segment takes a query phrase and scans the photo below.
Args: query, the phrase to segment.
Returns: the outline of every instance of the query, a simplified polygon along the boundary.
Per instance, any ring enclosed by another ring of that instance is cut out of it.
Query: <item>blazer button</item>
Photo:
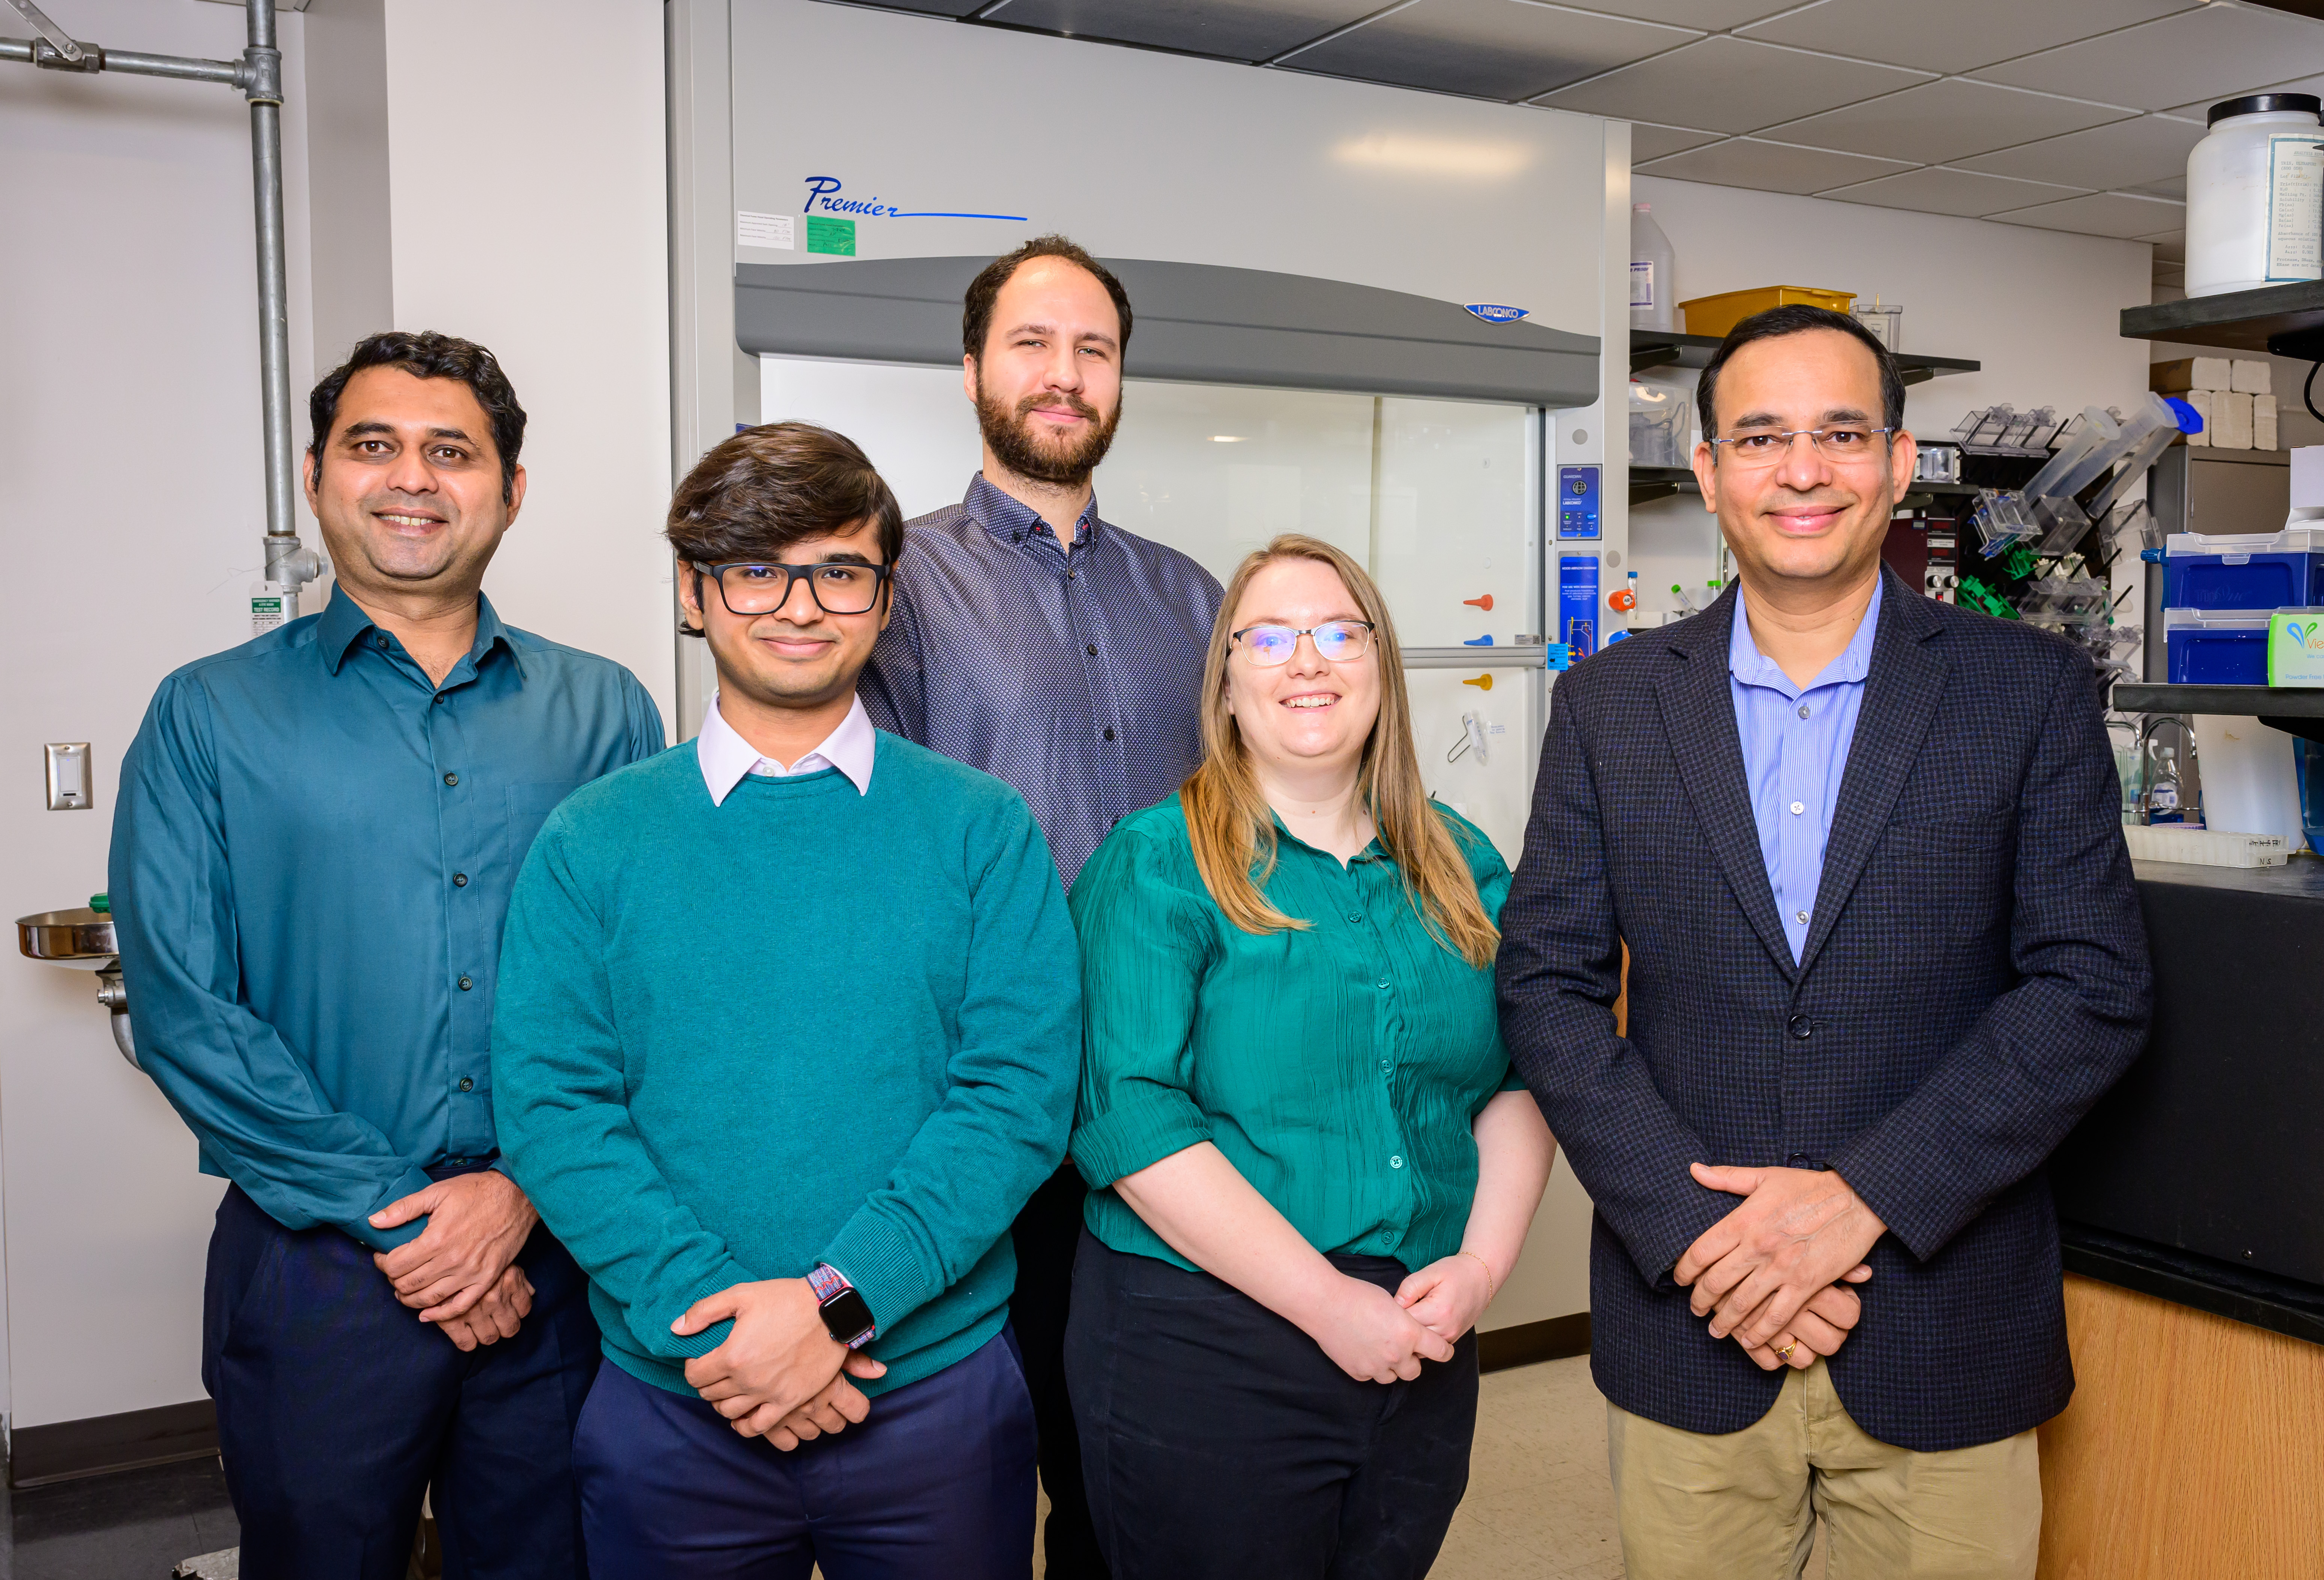
[[[1791,1036],[1795,1039],[1803,1040],[1809,1039],[1812,1033],[1812,1021],[1807,1014],[1792,1014],[1787,1022],[1787,1028]]]

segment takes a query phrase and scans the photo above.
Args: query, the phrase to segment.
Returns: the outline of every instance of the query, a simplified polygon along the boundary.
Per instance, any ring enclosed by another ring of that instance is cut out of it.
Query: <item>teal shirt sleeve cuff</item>
[[[923,1275],[921,1259],[915,1247],[893,1222],[866,1210],[857,1212],[840,1230],[817,1258],[842,1273],[864,1299],[881,1335],[942,1291]]]
[[[1093,1189],[1102,1188],[1189,1147],[1213,1139],[1212,1125],[1185,1093],[1164,1087],[1146,1096],[1117,1103],[1103,1114],[1079,1124],[1073,1133],[1070,1153],[1077,1169]]]
[[[372,1226],[367,1215],[336,1224],[344,1232],[375,1252],[383,1253],[420,1236],[429,1222],[425,1215],[396,1228],[382,1230]],[[424,1171],[412,1166],[380,1197],[371,1210],[374,1214],[409,1196],[427,1188],[433,1182]]]

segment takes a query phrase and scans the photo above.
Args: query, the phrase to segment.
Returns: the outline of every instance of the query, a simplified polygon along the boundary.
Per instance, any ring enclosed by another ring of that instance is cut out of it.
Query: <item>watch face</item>
[[[820,1305],[822,1317],[831,1336],[840,1344],[849,1344],[872,1328],[874,1322],[866,1302],[858,1291],[850,1287]]]

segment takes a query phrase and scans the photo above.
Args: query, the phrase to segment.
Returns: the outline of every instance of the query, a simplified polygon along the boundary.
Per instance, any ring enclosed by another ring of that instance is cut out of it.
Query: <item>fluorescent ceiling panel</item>
[[[1953,216],[1977,217],[2006,210],[2023,208],[2079,195],[2073,189],[2043,183],[2015,180],[1970,171],[1928,167],[1838,189],[1826,189],[1818,195],[1840,200]]]
[[[2153,116],[2146,116],[1956,161],[1963,167],[1989,173],[2099,189],[2136,186],[2184,174],[2189,152],[2206,134],[2202,125]]]
[[[2209,5],[1978,70],[1981,79],[2049,92],[2149,109],[2232,97],[2254,86],[2324,71],[2324,23],[2308,18],[2216,0]]]
[[[2163,199],[2144,199],[2121,193],[2097,193],[1987,217],[2000,222],[2133,240],[2183,226],[2183,206]]]
[[[987,20],[1075,36],[1148,45],[1248,61],[1268,60],[1379,9],[1378,0],[1010,0]]]
[[[1283,59],[1280,64],[1296,69],[1504,100],[1523,98],[1684,43],[1697,35],[1684,30],[1513,0],[1419,0]]]
[[[1678,180],[1805,195],[1895,172],[1904,168],[1893,162],[1834,152],[1738,139],[1670,156],[1635,168],[1639,173]]]
[[[1946,0],[1941,10],[1923,0],[1826,0],[1740,30],[1747,36],[1897,65],[1943,72],[1964,71],[2191,8],[2199,0]]]
[[[1959,79],[1948,79],[1766,129],[1771,139],[1923,163],[1939,163],[2126,118],[2129,111]]]
[[[1546,106],[1623,119],[1665,122],[1676,118],[1704,128],[1740,133],[1903,88],[1927,79],[1925,74],[1753,42],[1729,36],[1715,36],[1539,98]]]

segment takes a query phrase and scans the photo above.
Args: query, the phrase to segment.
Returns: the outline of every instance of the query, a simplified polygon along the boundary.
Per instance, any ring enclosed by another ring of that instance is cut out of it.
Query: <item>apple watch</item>
[[[807,1279],[816,1298],[822,1319],[833,1340],[852,1349],[860,1348],[875,1337],[876,1325],[866,1301],[844,1276],[826,1263],[817,1263],[809,1272]]]

